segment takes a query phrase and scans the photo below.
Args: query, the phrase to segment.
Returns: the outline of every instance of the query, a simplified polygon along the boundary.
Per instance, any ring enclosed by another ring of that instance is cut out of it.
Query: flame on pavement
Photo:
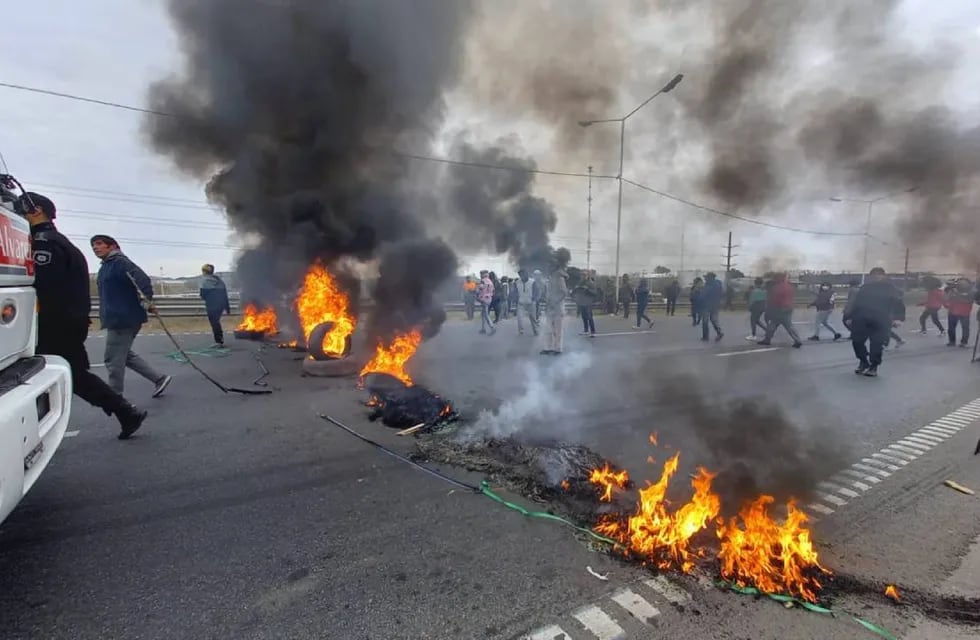
[[[895,585],[887,585],[884,592],[885,595],[890,598],[897,602],[901,601],[901,597]]]
[[[405,364],[414,355],[422,340],[422,335],[420,331],[414,330],[406,334],[397,335],[388,346],[380,343],[376,346],[375,356],[361,369],[360,376],[362,377],[370,373],[384,373],[397,378],[408,386],[413,386],[413,381],[411,377],[405,370]]]
[[[765,592],[790,594],[813,602],[820,587],[819,576],[830,573],[820,565],[807,525],[808,517],[791,502],[787,506],[787,517],[781,522],[770,517],[769,510],[775,498],[764,494],[744,506],[736,516],[726,521],[720,517],[721,497],[711,489],[715,474],[699,466],[691,481],[692,493],[685,503],[673,504],[666,497],[671,478],[678,469],[679,453],[675,453],[663,465],[660,479],[640,490],[636,509],[632,515],[614,514],[602,517],[594,530],[620,543],[620,552],[661,569],[675,569],[686,573],[693,570],[698,559],[708,555],[710,536],[700,535],[713,529],[719,544],[716,553],[721,565],[722,576],[740,586],[753,586]],[[625,484],[610,481],[611,471],[607,462],[603,468],[591,470],[590,481],[603,490],[600,500],[610,501],[614,485],[623,488]]]
[[[237,327],[237,330],[242,331],[264,332],[268,334],[274,334],[278,332],[277,323],[277,317],[274,308],[270,306],[259,310],[256,305],[252,303],[248,303],[243,310],[243,316],[242,320]]]
[[[304,339],[308,341],[311,333],[317,325],[326,322],[333,322],[333,328],[324,338],[323,349],[326,354],[341,356],[345,354],[347,346],[347,339],[353,332],[356,326],[356,319],[350,311],[348,295],[342,290],[336,280],[318,260],[308,268],[300,293],[294,303],[302,328]]]
[[[630,481],[626,470],[615,471],[610,467],[609,463],[605,463],[602,469],[593,469],[590,474],[589,481],[593,484],[598,485],[602,490],[600,497],[600,501],[611,502],[614,489],[624,489]]]

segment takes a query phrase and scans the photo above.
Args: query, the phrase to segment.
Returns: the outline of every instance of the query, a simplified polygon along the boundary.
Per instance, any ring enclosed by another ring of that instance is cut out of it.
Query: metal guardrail
[[[155,301],[159,314],[164,317],[204,317],[206,313],[203,300],[198,298],[167,296],[157,296]],[[462,312],[466,308],[463,302],[452,302],[443,304],[444,310]],[[236,297],[229,297],[232,315],[241,315],[240,300]],[[655,298],[648,306],[648,310],[663,310],[666,305],[662,298]],[[812,294],[805,297],[798,297],[795,302],[797,307],[806,307],[812,300]],[[90,316],[96,319],[99,315],[99,304],[97,299],[93,299]],[[744,300],[736,300],[733,307],[737,311],[747,311],[747,305]],[[685,299],[677,302],[677,309],[688,310],[690,306],[689,301]],[[374,306],[373,301],[363,301],[360,309],[369,309]],[[570,311],[574,312],[576,308],[575,303],[570,302],[566,304],[566,312]],[[600,310],[606,309],[602,303],[596,303],[595,307]],[[632,302],[631,309],[635,309],[636,305]],[[840,302],[837,307],[842,308]]]

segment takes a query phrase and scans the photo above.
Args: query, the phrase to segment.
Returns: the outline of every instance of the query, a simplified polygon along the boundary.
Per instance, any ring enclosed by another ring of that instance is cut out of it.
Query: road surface
[[[706,578],[668,574],[664,578],[596,551],[565,528],[522,516],[483,497],[458,490],[381,453],[316,417],[323,412],[402,452],[412,443],[364,417],[363,396],[349,379],[303,378],[295,354],[270,348],[262,352],[276,394],[266,397],[224,396],[166,355],[172,349],[161,335],[138,338],[135,348],[177,378],[164,397],[153,400],[148,383],[129,374],[126,395],[152,412],[143,430],[129,442],[115,440],[117,427],[96,410],[77,401],[67,440],[40,481],[0,530],[0,606],[4,638],[276,638],[483,640],[633,638],[876,638],[854,622],[719,590]],[[780,405],[805,442],[830,443],[826,479],[809,506],[823,563],[838,573],[928,594],[980,592],[980,495],[964,495],[941,484],[948,478],[980,490],[980,458],[970,455],[980,433],[980,370],[961,349],[947,349],[937,335],[911,335],[903,348],[889,351],[879,379],[856,378],[849,344],[823,341],[794,351],[782,335],[770,351],[744,341],[745,319],[725,316],[726,339],[704,344],[685,318],[657,318],[652,331],[636,332],[620,319],[598,318],[600,338],[582,338],[570,317],[567,354],[539,366],[541,344],[506,321],[494,337],[477,336],[477,325],[454,320],[411,363],[416,379],[453,400],[472,426],[485,411],[523,416],[527,437],[556,436],[582,442],[629,468],[634,478],[653,477],[647,438],[651,432],[680,453],[686,470],[717,457],[680,412],[663,409],[657,394],[672,380],[691,385],[712,404],[760,397]],[[924,640],[977,636],[979,628],[925,616],[920,607],[895,605],[878,593],[851,593],[834,598],[834,606],[858,614],[898,636]],[[201,365],[227,383],[246,387],[259,373],[251,343],[235,343],[228,358],[200,358]],[[555,401],[522,404],[523,397],[556,389]],[[208,335],[182,335],[189,348],[208,344]],[[94,361],[101,360],[102,340],[94,335],[88,342]],[[480,424],[513,430],[513,421],[484,419]],[[473,483],[481,477],[450,467],[443,470]],[[585,567],[609,578],[599,581]]]

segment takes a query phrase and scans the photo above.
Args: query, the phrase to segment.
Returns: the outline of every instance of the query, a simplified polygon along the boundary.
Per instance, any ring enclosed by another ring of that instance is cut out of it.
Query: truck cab
[[[37,333],[37,301],[34,287],[34,263],[28,222],[14,212],[15,195],[0,185],[0,523],[4,520],[35,483],[48,464],[63,439],[70,416],[72,389],[71,369],[61,357],[35,355]]]

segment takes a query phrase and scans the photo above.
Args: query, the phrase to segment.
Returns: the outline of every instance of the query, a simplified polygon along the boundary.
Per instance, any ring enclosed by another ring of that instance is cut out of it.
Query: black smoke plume
[[[341,281],[353,299],[359,295],[359,285],[344,265],[380,259],[380,278],[373,290],[385,312],[369,325],[376,338],[420,324],[430,333],[437,330],[444,317],[432,294],[458,265],[452,249],[429,233],[436,214],[422,205],[405,159],[392,153],[402,141],[426,151],[445,114],[444,94],[457,79],[462,40],[473,14],[472,2],[428,0],[271,0],[242,3],[237,0],[169,0],[168,8],[185,56],[182,72],[152,84],[148,104],[174,117],[151,117],[144,125],[153,147],[186,173],[208,180],[208,199],[222,206],[235,230],[261,239],[257,248],[245,252],[238,261],[245,289],[262,297],[297,290],[308,264],[319,258],[331,271],[344,273]]]
[[[549,233],[555,230],[557,215],[550,202],[533,195],[535,164],[531,158],[521,158],[505,149],[507,141],[499,141],[495,146],[480,149],[462,140],[457,140],[453,148],[453,157],[475,164],[503,166],[514,170],[487,170],[469,166],[452,166],[448,175],[448,187],[453,218],[454,239],[458,245],[469,250],[508,254],[512,262],[522,268],[547,270],[553,249],[549,246]]]
[[[674,376],[658,385],[654,394],[661,410],[677,412],[688,428],[705,448],[710,458],[704,466],[719,474],[712,486],[722,498],[722,504],[735,512],[745,502],[763,493],[773,496],[780,502],[793,498],[804,501],[811,497],[817,483],[827,478],[844,466],[840,450],[833,445],[827,433],[820,430],[806,431],[789,419],[781,407],[762,398],[742,397],[726,401],[709,399],[700,389],[700,381],[691,375]]]

